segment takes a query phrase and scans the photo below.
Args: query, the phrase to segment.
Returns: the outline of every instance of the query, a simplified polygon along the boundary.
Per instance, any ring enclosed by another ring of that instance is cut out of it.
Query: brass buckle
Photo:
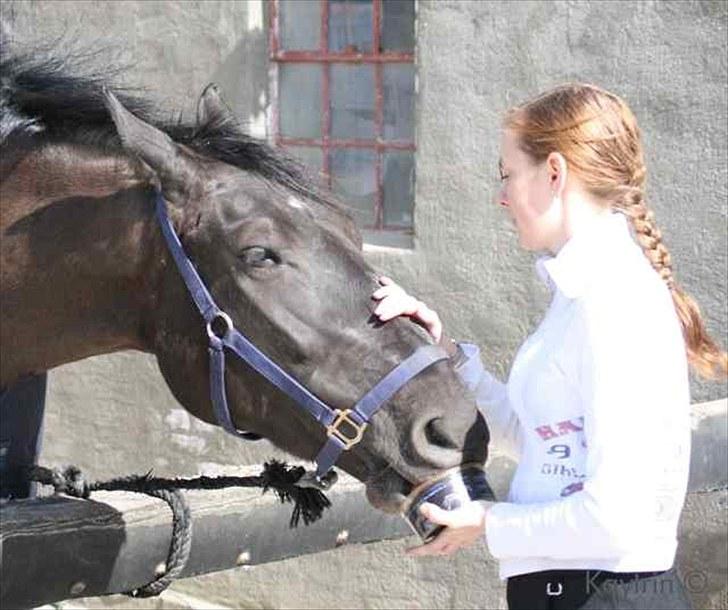
[[[349,413],[353,412],[349,409],[339,410],[335,410],[338,414],[333,423],[327,426],[327,437],[335,436],[345,444],[344,449],[347,450],[356,444],[361,441],[364,431],[368,423],[358,424],[349,417]],[[352,428],[344,431],[340,429],[341,424],[346,424]],[[347,433],[353,433],[353,435],[347,436]]]

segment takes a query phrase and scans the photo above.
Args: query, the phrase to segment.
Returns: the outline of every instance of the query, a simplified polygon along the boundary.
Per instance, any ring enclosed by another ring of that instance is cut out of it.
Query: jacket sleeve
[[[458,343],[458,347],[462,352],[463,356],[455,369],[461,380],[470,392],[474,394],[478,408],[483,415],[490,431],[491,441],[500,451],[517,458],[520,452],[521,434],[521,427],[519,421],[508,400],[507,387],[484,368],[481,360],[479,347],[470,343]]]
[[[666,338],[665,328],[644,318],[638,324],[633,311],[597,311],[584,318],[583,343],[574,355],[573,381],[584,407],[584,429],[587,446],[585,477],[582,490],[564,498],[536,504],[498,503],[489,510],[486,520],[486,541],[495,558],[545,556],[564,559],[618,557],[630,550],[646,548],[659,530],[667,531],[665,520],[677,520],[685,493],[679,484],[671,489],[659,489],[666,463],[676,459],[675,449],[680,443],[680,403],[687,400],[680,388],[686,384],[686,373],[681,371],[681,357],[684,347],[679,336]],[[678,379],[675,384],[669,381],[670,374]]]

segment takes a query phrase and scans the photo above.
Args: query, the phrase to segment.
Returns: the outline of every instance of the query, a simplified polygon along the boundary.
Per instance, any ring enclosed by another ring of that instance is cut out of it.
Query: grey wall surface
[[[549,297],[533,271],[533,256],[519,250],[510,221],[493,201],[497,189],[496,168],[500,117],[509,106],[567,79],[593,82],[620,94],[633,109],[643,130],[648,166],[648,193],[674,261],[677,278],[699,301],[713,334],[725,348],[728,330],[728,133],[727,3],[723,2],[507,2],[419,0],[417,22],[417,174],[414,249],[365,248],[369,260],[439,311],[449,334],[481,344],[487,365],[504,377],[517,347],[541,317]],[[18,38],[54,40],[113,43],[121,59],[133,65],[125,82],[147,88],[150,96],[171,110],[191,115],[198,95],[208,82],[217,81],[237,114],[249,123],[254,134],[266,136],[270,101],[266,10],[262,2],[170,1],[83,2],[3,1],[2,16],[11,20]],[[51,372],[43,463],[76,463],[97,479],[152,468],[160,475],[215,474],[230,466],[283,455],[265,442],[248,446],[191,417],[171,398],[150,356],[128,352],[67,365]],[[289,599],[258,589],[260,598],[242,597],[247,575],[236,572],[200,580],[221,604],[227,593],[246,607],[302,607],[324,605],[380,607],[496,607],[504,603],[494,567],[481,546],[452,560],[404,561],[400,552],[407,542],[397,541],[283,562],[280,568],[254,568],[265,577],[286,581]],[[726,397],[726,384],[693,384],[694,403]],[[306,583],[300,579],[324,564],[341,584],[341,591],[323,582]],[[495,453],[490,465],[491,476],[506,484],[512,463]],[[345,591],[355,565],[369,574],[354,601]],[[726,532],[724,519],[708,531],[713,542]],[[725,428],[718,427],[716,443],[725,443]],[[325,597],[306,597],[323,586]]]

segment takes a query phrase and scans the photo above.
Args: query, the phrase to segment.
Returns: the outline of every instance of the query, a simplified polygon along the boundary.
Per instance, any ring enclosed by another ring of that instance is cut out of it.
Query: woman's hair
[[[518,136],[520,147],[537,162],[545,161],[550,153],[559,152],[564,156],[571,171],[575,172],[591,194],[625,215],[630,219],[637,240],[652,266],[668,286],[682,327],[689,363],[697,373],[706,378],[718,378],[728,376],[728,357],[708,334],[696,302],[676,284],[673,274],[670,254],[664,244],[653,213],[645,202],[644,187],[646,175],[640,132],[635,117],[625,102],[617,96],[593,85],[576,83],[559,86],[522,105],[512,109],[505,115],[504,126]]]

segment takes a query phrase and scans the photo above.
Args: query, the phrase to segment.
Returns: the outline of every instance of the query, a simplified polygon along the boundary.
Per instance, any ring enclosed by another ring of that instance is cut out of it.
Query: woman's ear
[[[555,196],[561,197],[566,184],[568,169],[566,160],[562,154],[558,152],[553,152],[548,155],[546,162],[547,175],[550,189]]]

